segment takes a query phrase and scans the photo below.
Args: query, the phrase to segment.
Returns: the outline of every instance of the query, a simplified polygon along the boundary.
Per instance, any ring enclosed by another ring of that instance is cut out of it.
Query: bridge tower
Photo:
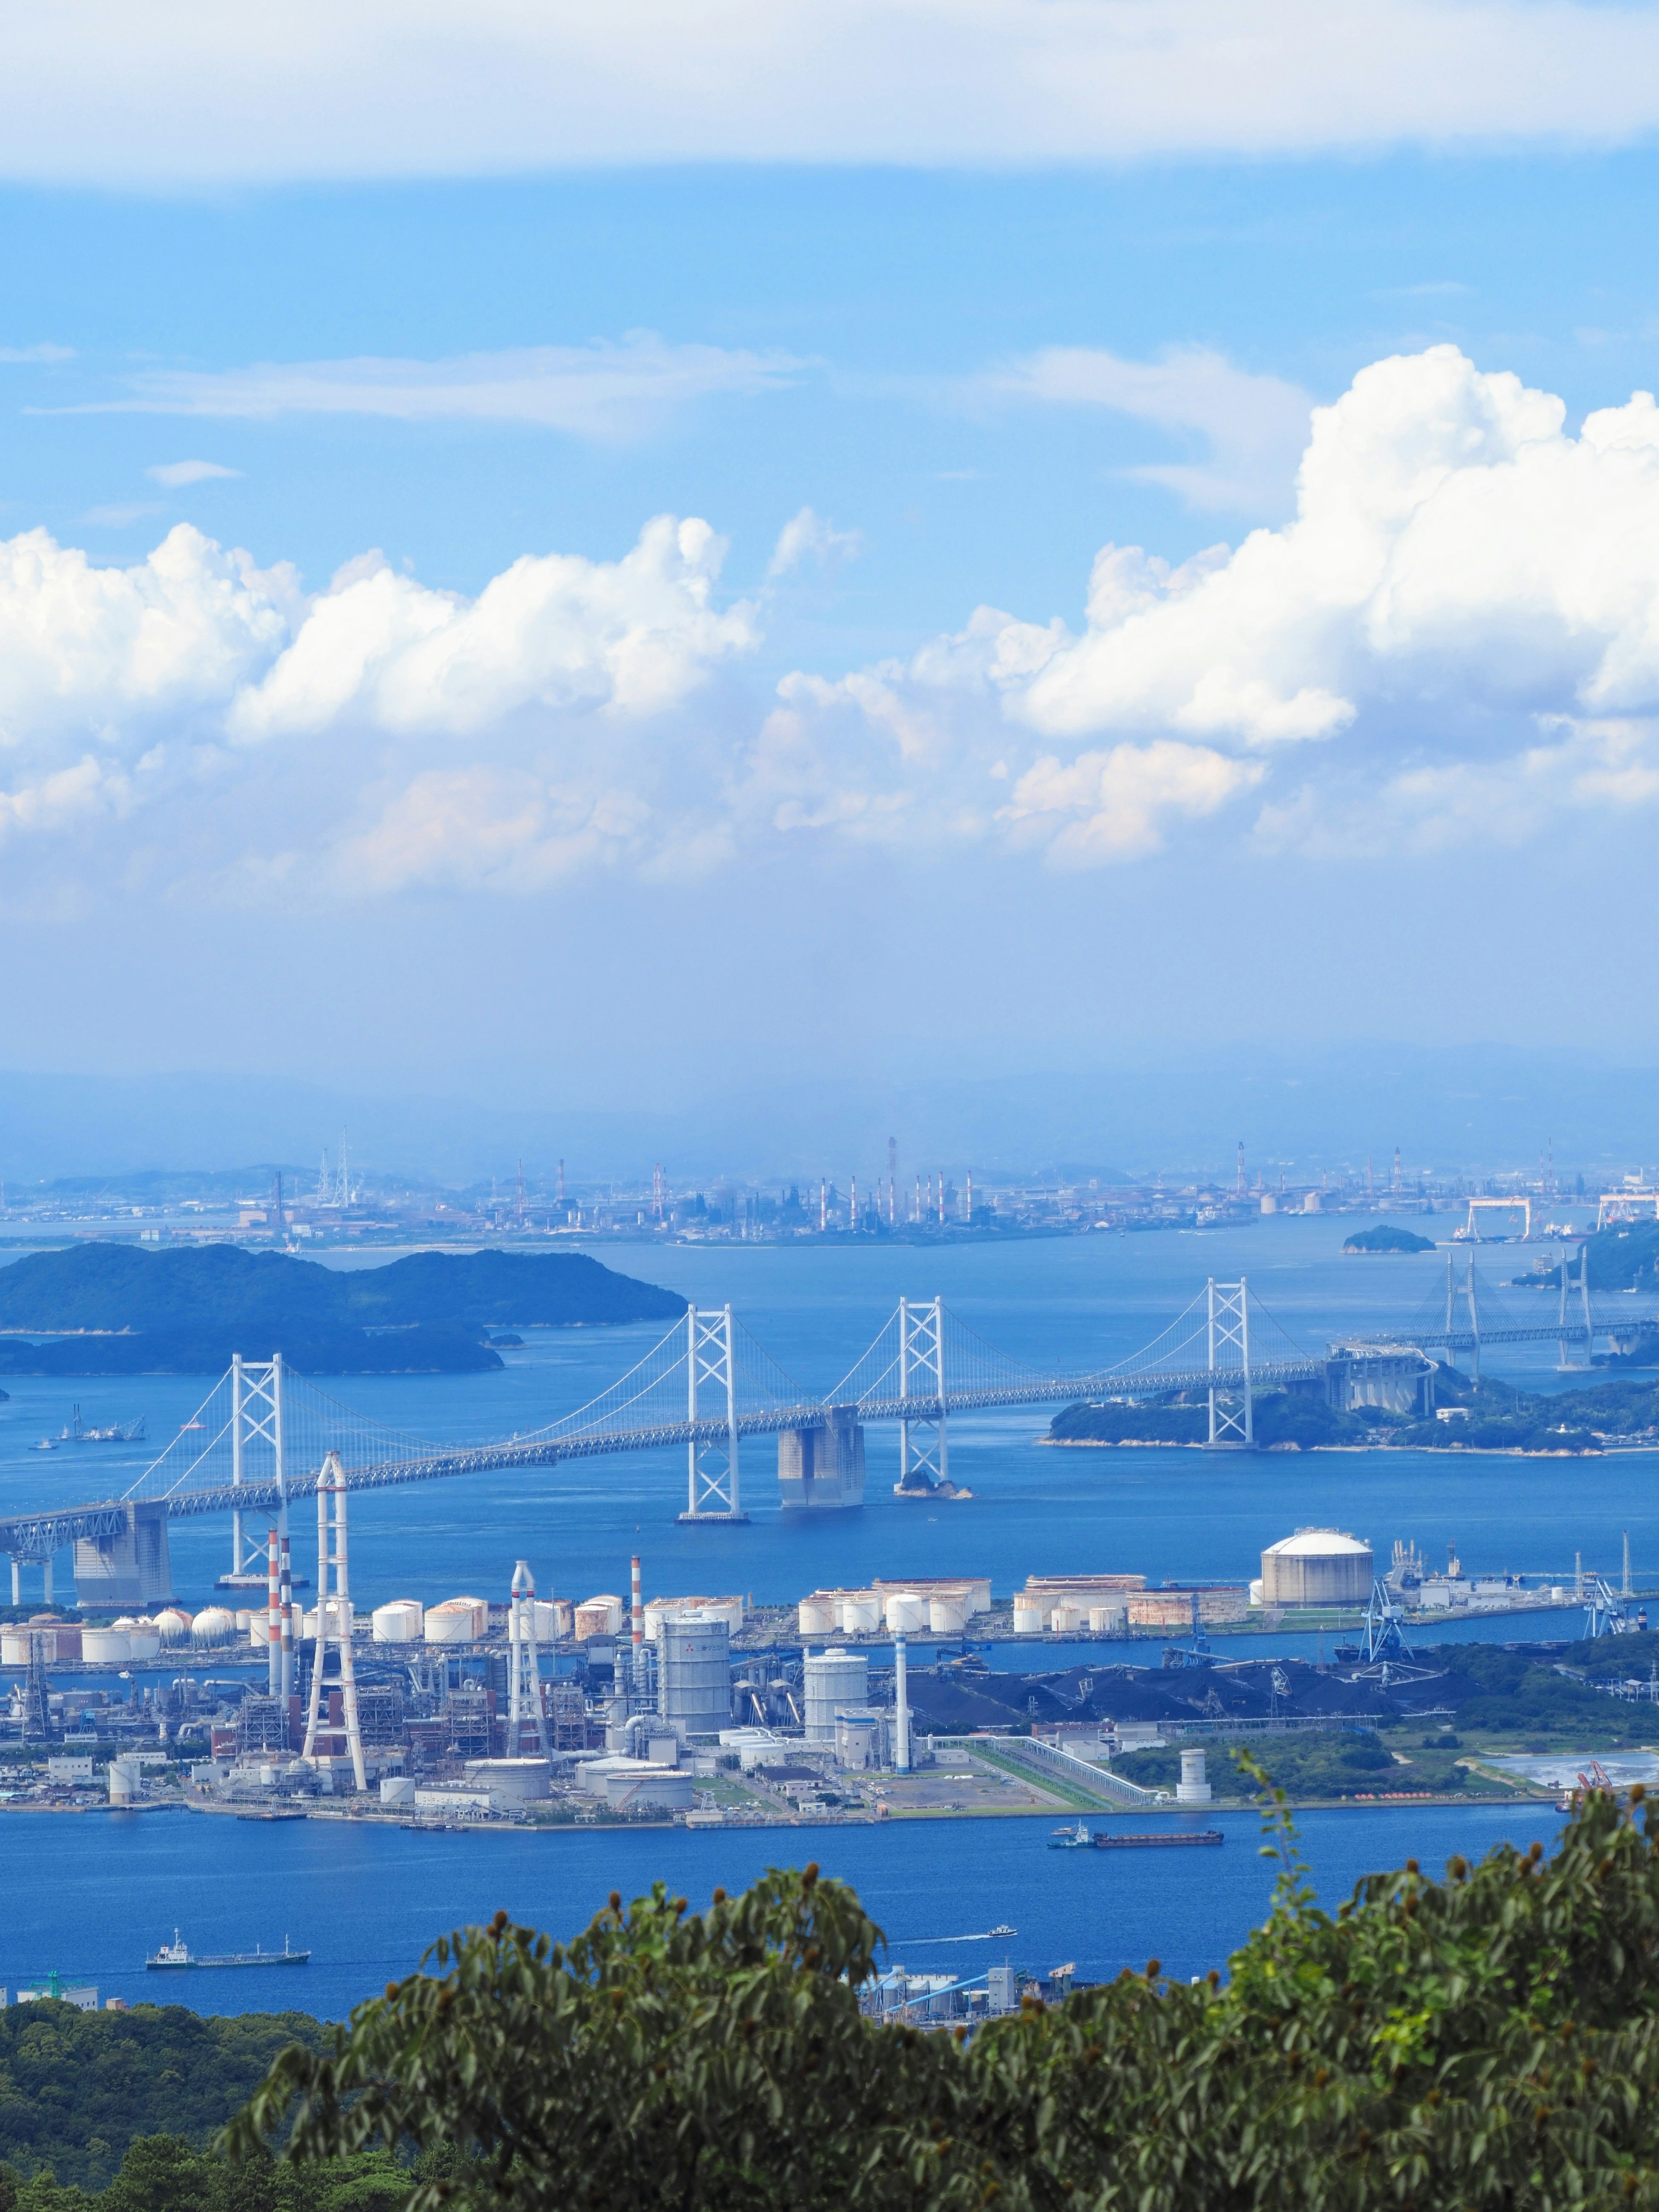
[[[729,1304],[712,1313],[687,1307],[687,1419],[692,1431],[688,1441],[688,1508],[679,1518],[682,1522],[743,1522],[749,1517],[741,1509],[732,1313]],[[706,1385],[724,1414],[724,1437],[701,1438],[696,1431],[710,1416],[700,1408],[701,1394]]]
[[[1207,1281],[1207,1364],[1210,1376],[1208,1445],[1249,1449],[1254,1447],[1253,1412],[1253,1382],[1250,1355],[1247,1279],[1241,1276],[1237,1283],[1218,1283],[1213,1277]],[[1218,1355],[1237,1354],[1237,1386],[1231,1389],[1224,1381],[1218,1384]]]
[[[317,1487],[318,1527],[317,1627],[301,1759],[309,1761],[315,1756],[319,1726],[329,1727],[321,1709],[325,1657],[331,1642],[337,1647],[344,1731],[357,1790],[367,1787],[353,1657],[352,1610],[349,1589],[346,1480],[337,1450],[328,1451]]]
[[[1470,1250],[1465,1279],[1460,1286],[1455,1273],[1455,1254],[1449,1250],[1445,1316],[1448,1357],[1455,1364],[1455,1349],[1452,1342],[1457,1299],[1461,1295],[1467,1303],[1472,1355],[1471,1375],[1477,1385],[1480,1380],[1480,1334],[1474,1254]]]
[[[1564,1250],[1559,1270],[1559,1367],[1563,1370],[1580,1368],[1588,1369],[1592,1365],[1593,1331],[1588,1274],[1588,1239],[1580,1244],[1579,1267],[1577,1284],[1571,1283],[1568,1261]],[[1576,1291],[1581,1310],[1583,1336],[1582,1357],[1575,1358],[1569,1354],[1568,1314],[1570,1296]]]
[[[899,1300],[899,1399],[907,1402],[913,1395],[937,1404],[937,1413],[901,1419],[900,1474],[895,1491],[899,1496],[931,1492],[948,1483],[948,1448],[944,1368],[944,1309],[941,1297],[927,1304]]]
[[[249,1481],[248,1462],[251,1454],[263,1447],[270,1454],[272,1475],[279,1495],[279,1534],[288,1534],[283,1443],[283,1375],[282,1354],[276,1352],[268,1362],[247,1361],[239,1353],[233,1356],[231,1370],[232,1419],[231,1425],[232,1486],[239,1489]],[[246,1532],[240,1507],[232,1512],[232,1550],[228,1583],[258,1585],[265,1580],[265,1542],[257,1532]]]

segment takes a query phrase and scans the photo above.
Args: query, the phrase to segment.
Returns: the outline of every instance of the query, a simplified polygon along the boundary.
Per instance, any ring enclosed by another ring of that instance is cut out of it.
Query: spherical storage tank
[[[1363,1606],[1369,1601],[1375,1573],[1371,1548],[1349,1534],[1327,1528],[1304,1528],[1265,1550],[1261,1555],[1262,1605],[1297,1607]]]
[[[658,1644],[660,1717],[683,1735],[714,1734],[731,1724],[732,1702],[729,1629],[725,1620],[665,1621]]]
[[[190,1616],[177,1607],[167,1607],[155,1616],[155,1624],[163,1646],[190,1641],[192,1624]]]
[[[235,1640],[235,1624],[234,1615],[222,1607],[208,1607],[195,1616],[191,1624],[191,1644],[204,1647],[217,1647]]]
[[[866,1653],[832,1648],[818,1655],[807,1654],[804,1661],[804,1718],[806,1741],[810,1743],[833,1745],[836,1741],[836,1717],[838,1712],[868,1707],[868,1658]]]

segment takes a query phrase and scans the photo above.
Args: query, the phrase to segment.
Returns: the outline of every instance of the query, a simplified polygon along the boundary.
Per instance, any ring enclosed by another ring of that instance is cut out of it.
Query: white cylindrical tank
[[[147,1619],[141,1619],[131,1625],[126,1631],[131,1659],[136,1662],[152,1660],[159,1656],[161,1648],[161,1638],[159,1630],[154,1622]]]
[[[166,1607],[155,1617],[155,1625],[163,1646],[171,1646],[191,1640],[192,1625],[190,1616],[177,1607]]]
[[[27,1666],[30,1656],[30,1643],[27,1633],[20,1629],[8,1628],[0,1632],[0,1663],[10,1666]]]
[[[839,1626],[837,1598],[829,1594],[816,1594],[799,1601],[798,1608],[798,1632],[804,1637],[832,1634]]]
[[[848,1593],[837,1600],[836,1627],[843,1632],[853,1634],[874,1634],[882,1627],[883,1605],[879,1594],[872,1590]]]
[[[248,1631],[252,1617],[250,1609],[241,1608],[235,1612],[234,1622],[234,1630],[237,1635],[244,1634]]]
[[[247,1632],[249,1644],[253,1649],[263,1650],[267,1649],[270,1640],[269,1616],[263,1613],[253,1613],[249,1615]]]
[[[896,1590],[888,1594],[885,1602],[885,1625],[890,1632],[909,1633],[926,1629],[927,1623],[927,1600],[918,1592],[906,1590]]]
[[[1266,1549],[1261,1555],[1262,1604],[1301,1608],[1364,1606],[1369,1601],[1375,1575],[1371,1547],[1349,1534],[1328,1528],[1304,1528]]]
[[[614,1636],[620,1632],[625,1610],[622,1599],[614,1594],[600,1594],[575,1607],[574,1632],[576,1639],[585,1641],[599,1637]]]
[[[1086,1616],[1084,1609],[1074,1602],[1062,1601],[1051,1608],[1050,1625],[1054,1632],[1061,1633],[1073,1633],[1083,1626]]]
[[[391,1806],[414,1806],[416,1784],[413,1776],[397,1775],[383,1778],[380,1785],[380,1802]]]
[[[1212,1790],[1206,1778],[1205,1751],[1199,1749],[1182,1749],[1181,1755],[1181,1778],[1177,1787],[1177,1802],[1183,1805],[1207,1805],[1212,1802]]]
[[[928,1602],[928,1626],[933,1632],[950,1635],[964,1633],[967,1617],[965,1596],[951,1594],[931,1595]]]
[[[833,1647],[817,1655],[807,1654],[804,1660],[804,1717],[807,1742],[834,1746],[836,1712],[868,1707],[868,1655]]]
[[[132,1656],[131,1642],[128,1634],[115,1630],[87,1627],[82,1631],[82,1657],[88,1663],[129,1663]]]
[[[1112,1603],[1091,1607],[1088,1614],[1088,1626],[1092,1632],[1125,1632],[1127,1626],[1127,1599]]]
[[[1016,1595],[1013,1604],[1013,1628],[1016,1635],[1034,1635],[1042,1633],[1047,1626],[1047,1613],[1043,1604],[1036,1598]]]
[[[574,1609],[568,1601],[557,1600],[532,1601],[534,1635],[538,1644],[550,1644],[571,1632]]]
[[[391,1601],[374,1608],[371,1616],[372,1638],[377,1643],[392,1644],[408,1644],[420,1640],[423,1632],[425,1610],[419,1602],[411,1599]]]
[[[666,1620],[658,1640],[659,1716],[682,1735],[716,1734],[732,1723],[732,1692],[729,1629],[724,1618],[708,1620]]]
[[[236,1631],[234,1615],[223,1607],[215,1606],[205,1608],[196,1615],[191,1624],[191,1644],[200,1647],[217,1647],[234,1641]]]
[[[428,1644],[475,1644],[477,1639],[477,1612],[475,1606],[447,1596],[441,1606],[428,1606],[422,1627]]]
[[[112,1759],[108,1771],[108,1788],[109,1802],[112,1806],[131,1806],[138,1796],[141,1784],[141,1770],[136,1759],[118,1757]]]

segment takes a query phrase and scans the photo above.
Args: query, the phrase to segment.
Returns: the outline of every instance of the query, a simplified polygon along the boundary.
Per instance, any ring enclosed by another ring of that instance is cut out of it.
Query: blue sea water
[[[204,2011],[299,2008],[334,2019],[418,1965],[422,1950],[440,1932],[485,1921],[498,1909],[564,1937],[580,1931],[614,1888],[630,1899],[659,1879],[702,1907],[717,1885],[736,1891],[769,1867],[820,1863],[823,1872],[851,1881],[889,1938],[888,1959],[915,1971],[971,1978],[1004,1959],[1042,1974],[1069,1960],[1085,1978],[1103,1978],[1157,1957],[1169,1974],[1188,1978],[1218,1966],[1267,1913],[1276,1865],[1262,1859],[1257,1817],[1228,1811],[1206,1819],[1227,1836],[1219,1850],[1050,1852],[1050,1820],[1018,1818],[756,1831],[620,1830],[466,1835],[321,1821],[267,1825],[182,1813],[9,1818],[7,1905],[0,1932],[0,1978],[9,1988],[53,1968],[129,2001],[181,2002]],[[1364,1873],[1398,1867],[1410,1856],[1437,1873],[1454,1851],[1479,1857],[1498,1842],[1551,1841],[1560,1817],[1546,1805],[1310,1811],[1297,1823],[1320,1899],[1331,1911]],[[314,1953],[307,1968],[147,1974],[141,1961],[178,1923],[197,1950],[281,1947],[286,1933]],[[997,1942],[967,1940],[1005,1923],[1018,1932]]]
[[[1159,1956],[1174,1972],[1206,1971],[1262,1916],[1269,1887],[1249,1816],[1218,1815],[1230,1839],[1220,1852],[1048,1854],[1044,1822],[1018,1819],[806,1831],[440,1836],[319,1822],[268,1826],[180,1814],[69,1818],[3,1816],[7,1907],[0,1921],[0,1985],[58,1967],[131,1996],[146,1983],[137,1961],[179,1923],[198,1949],[308,1943],[316,1963],[289,1974],[196,1976],[169,1992],[209,2010],[296,2003],[334,2015],[413,1964],[436,1933],[498,1906],[568,1936],[616,1887],[634,1894],[658,1875],[692,1898],[812,1854],[859,1886],[906,1964],[939,1972],[976,1948],[932,1941],[1012,1922],[1015,1962],[1041,1971],[1071,1958],[1086,1975]],[[1650,1456],[1569,1462],[1394,1453],[1211,1455],[1186,1450],[1064,1450],[1042,1445],[1047,1413],[1018,1410],[953,1421],[951,1467],[973,1499],[931,1504],[893,1498],[896,1437],[872,1430],[866,1510],[809,1527],[783,1521],[769,1445],[744,1455],[745,1528],[680,1528],[685,1463],[678,1453],[593,1461],[358,1496],[352,1505],[353,1589],[359,1600],[505,1593],[515,1557],[529,1558],[544,1595],[626,1590],[629,1555],[641,1553],[647,1593],[738,1592],[786,1601],[814,1586],[914,1574],[988,1573],[1005,1593],[1033,1572],[1140,1571],[1153,1578],[1246,1579],[1265,1545],[1306,1523],[1348,1528],[1387,1555],[1395,1537],[1415,1539],[1431,1559],[1453,1544],[1470,1567],[1565,1577],[1576,1559],[1613,1571],[1627,1529],[1638,1578],[1659,1580],[1659,1537]],[[1076,1370],[1127,1356],[1160,1333],[1210,1276],[1246,1275],[1280,1324],[1310,1348],[1336,1332],[1396,1326],[1444,1283],[1444,1257],[1342,1258],[1342,1223],[1313,1217],[1196,1235],[1103,1236],[918,1250],[887,1246],[625,1248],[602,1256],[710,1305],[730,1301],[752,1332],[806,1389],[825,1390],[852,1366],[901,1296],[945,1298],[988,1341],[1039,1366]],[[67,1382],[15,1377],[0,1412],[0,1511],[119,1492],[201,1401],[206,1377]],[[651,1346],[654,1328],[536,1332],[490,1376],[333,1379],[331,1394],[400,1431],[475,1443],[535,1428],[588,1401]],[[1321,1891],[1334,1902],[1362,1871],[1548,1833],[1553,1815],[1474,1806],[1309,1814],[1303,1825]],[[174,1585],[201,1600],[228,1562],[222,1523],[173,1523]],[[151,1445],[34,1451],[79,1402],[88,1422],[143,1413]],[[1516,1346],[1488,1368],[1536,1388],[1553,1383],[1553,1347]],[[1575,1614],[1469,1626],[1496,1637],[1574,1634]],[[1313,1650],[1314,1638],[1264,1638],[1247,1649]],[[1091,1643],[1044,1663],[1115,1656]],[[1004,1649],[994,1664],[1032,1664],[1025,1648]],[[302,1529],[295,1565],[312,1572]]]
[[[516,1555],[530,1559],[540,1591],[574,1596],[625,1589],[629,1554],[642,1553],[648,1593],[741,1591],[763,1601],[791,1600],[818,1583],[860,1584],[873,1575],[989,1573],[1005,1592],[1034,1572],[1130,1571],[1163,1578],[1245,1579],[1264,1546],[1303,1523],[1329,1522],[1369,1538],[1385,1557],[1395,1537],[1415,1538],[1431,1560],[1454,1543],[1470,1566],[1566,1577],[1575,1560],[1611,1567],[1628,1528],[1637,1564],[1659,1567],[1650,1457],[1623,1455],[1595,1463],[1364,1452],[1215,1456],[1183,1449],[1061,1449],[1042,1444],[1048,1410],[1017,1408],[953,1419],[951,1468],[974,1499],[938,1504],[893,1498],[896,1431],[871,1430],[868,1499],[863,1512],[806,1526],[781,1516],[770,1440],[744,1447],[744,1492],[750,1528],[678,1527],[686,1489],[682,1452],[604,1459],[359,1496],[352,1505],[353,1589],[361,1601],[505,1592]],[[1310,1348],[1337,1331],[1399,1325],[1444,1282],[1442,1255],[1341,1257],[1342,1222],[1313,1216],[1201,1234],[1108,1235],[941,1248],[740,1245],[610,1248],[604,1256],[709,1305],[730,1301],[753,1334],[808,1391],[830,1389],[876,1334],[901,1295],[944,1297],[988,1342],[1037,1366],[1076,1371],[1127,1356],[1160,1333],[1211,1275],[1248,1278],[1277,1321]],[[206,1377],[76,1381],[12,1377],[0,1414],[0,1511],[121,1491],[201,1401]],[[589,1401],[644,1353],[660,1333],[656,1327],[532,1332],[501,1372],[472,1376],[329,1378],[329,1394],[398,1431],[438,1442],[478,1443],[536,1428]],[[174,1581],[179,1595],[203,1601],[228,1561],[226,1524],[208,1520],[173,1524]],[[63,1427],[76,1401],[90,1423],[143,1412],[150,1444],[34,1451],[36,1440]],[[1489,1357],[1488,1368],[1536,1387],[1554,1382],[1553,1346],[1521,1346]],[[1492,1278],[1519,1271],[1524,1255],[1499,1254]]]

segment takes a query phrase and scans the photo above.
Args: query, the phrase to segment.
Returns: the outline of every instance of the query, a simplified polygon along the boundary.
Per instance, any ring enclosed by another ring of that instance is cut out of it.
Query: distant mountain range
[[[1659,1085],[1652,1070],[1583,1052],[1485,1045],[1434,1048],[1381,1044],[1289,1050],[1267,1045],[1174,1054],[1151,1066],[1143,1054],[1079,1066],[1077,1040],[1056,1040],[1055,1065],[990,1075],[951,1071],[896,1079],[821,1076],[650,1107],[524,1107],[452,1098],[352,1095],[275,1077],[174,1074],[135,1077],[0,1073],[0,1176],[11,1181],[117,1178],[148,1169],[244,1171],[254,1182],[278,1163],[307,1178],[343,1126],[358,1165],[423,1185],[512,1187],[520,1158],[533,1188],[550,1190],[561,1158],[573,1189],[619,1179],[646,1184],[659,1161],[677,1185],[737,1176],[775,1180],[885,1173],[887,1139],[896,1139],[902,1181],[928,1172],[1121,1176],[1200,1170],[1231,1177],[1241,1138],[1251,1168],[1291,1162],[1310,1172],[1374,1161],[1380,1176],[1401,1146],[1409,1169],[1534,1168],[1553,1139],[1557,1169],[1613,1172],[1659,1160]]]
[[[503,1364],[484,1339],[490,1327],[589,1325],[672,1319],[685,1310],[684,1298],[576,1254],[416,1254],[380,1267],[344,1272],[274,1253],[257,1254],[228,1245],[155,1252],[129,1245],[96,1243],[29,1255],[0,1270],[0,1372],[76,1375],[219,1371],[237,1351],[260,1358],[276,1352],[307,1373],[482,1371]]]

